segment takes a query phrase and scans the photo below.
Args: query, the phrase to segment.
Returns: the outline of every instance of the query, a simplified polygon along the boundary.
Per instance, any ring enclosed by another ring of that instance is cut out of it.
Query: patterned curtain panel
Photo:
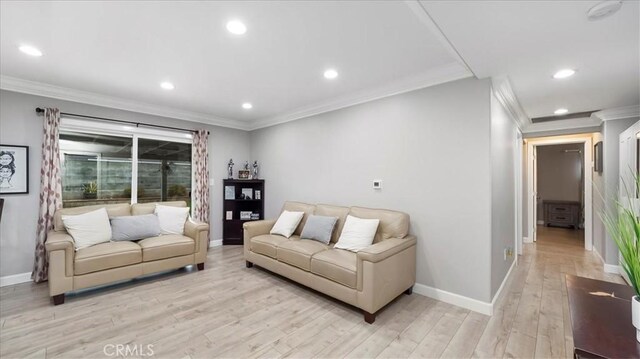
[[[34,282],[41,282],[47,280],[48,263],[45,245],[47,234],[53,227],[53,219],[55,211],[62,207],[62,192],[60,159],[59,142],[60,110],[53,108],[46,108],[44,114],[44,128],[42,145],[42,149],[40,197],[40,203],[36,243],[34,266],[32,274],[32,278]]]
[[[210,206],[209,205],[209,185],[208,187],[209,177],[208,154],[207,143],[209,134],[207,130],[199,130],[193,135],[192,158],[192,165],[194,168],[195,184],[193,200],[193,216],[194,220],[201,222],[209,223]]]

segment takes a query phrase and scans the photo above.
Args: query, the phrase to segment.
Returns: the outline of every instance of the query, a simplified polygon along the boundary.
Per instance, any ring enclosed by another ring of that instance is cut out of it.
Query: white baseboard
[[[605,273],[616,274],[620,274],[621,272],[621,268],[619,265],[615,265],[609,264],[604,263],[604,271]]]
[[[216,240],[212,240],[209,242],[209,246],[212,247],[222,246],[223,242],[223,240],[222,239],[218,239]]]
[[[528,237],[523,237],[523,243],[533,243],[533,240]]]
[[[444,302],[467,309],[487,315],[492,315],[492,304],[446,291],[417,283],[413,286],[413,293],[425,296]]]
[[[501,284],[493,298],[491,305],[492,312],[495,305],[503,293],[502,293],[504,288],[510,277],[514,268],[515,268],[516,262],[517,261],[513,260],[511,265]]]
[[[0,287],[29,282],[31,281],[31,272],[26,272],[28,273],[24,273],[0,277]]]

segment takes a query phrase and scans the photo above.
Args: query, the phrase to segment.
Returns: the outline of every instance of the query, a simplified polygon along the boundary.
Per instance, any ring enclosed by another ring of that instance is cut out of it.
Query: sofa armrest
[[[197,253],[201,252],[201,242],[205,242],[203,250],[206,252],[208,237],[209,225],[203,222],[196,222],[190,219],[185,222],[184,231],[184,235],[195,240],[195,252]]]
[[[376,263],[388,258],[412,246],[416,245],[417,241],[415,236],[409,235],[404,238],[393,238],[387,239],[372,245],[356,253],[359,260],[361,260]]]
[[[249,239],[259,235],[268,234],[272,228],[276,221],[277,220],[261,220],[257,221],[252,221],[243,223],[244,235],[245,243],[247,243],[246,239]]]
[[[65,274],[66,276],[70,277],[74,275],[73,268],[75,253],[75,247],[73,238],[67,232],[61,231],[50,231],[47,235],[45,246],[47,253],[51,253],[55,251],[64,251],[64,259],[65,263],[54,263],[54,265],[58,265],[64,268]]]

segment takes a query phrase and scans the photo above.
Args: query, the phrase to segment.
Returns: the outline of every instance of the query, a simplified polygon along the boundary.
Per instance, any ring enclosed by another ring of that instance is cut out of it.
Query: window
[[[102,127],[98,133],[92,133],[90,129],[83,128],[78,130],[63,127],[60,136],[63,200],[63,206],[67,208],[98,204],[159,202],[182,200],[190,206],[191,187],[192,185],[191,144],[184,134],[179,134],[184,138],[171,137],[136,135],[117,132],[107,134]]]
[[[182,200],[190,204],[191,180],[191,144],[140,138],[138,142],[138,186],[137,203]]]
[[[63,203],[65,208],[96,204],[123,203],[131,202],[132,155],[133,138],[89,134],[83,133],[60,133],[60,144],[62,175]]]

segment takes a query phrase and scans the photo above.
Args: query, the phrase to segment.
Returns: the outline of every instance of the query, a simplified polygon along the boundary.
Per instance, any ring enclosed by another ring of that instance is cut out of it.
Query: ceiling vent
[[[599,111],[598,109],[593,111],[581,112],[564,115],[558,115],[542,117],[533,118],[531,119],[532,123],[537,123],[553,121],[564,120],[579,118],[590,118],[592,114]]]

